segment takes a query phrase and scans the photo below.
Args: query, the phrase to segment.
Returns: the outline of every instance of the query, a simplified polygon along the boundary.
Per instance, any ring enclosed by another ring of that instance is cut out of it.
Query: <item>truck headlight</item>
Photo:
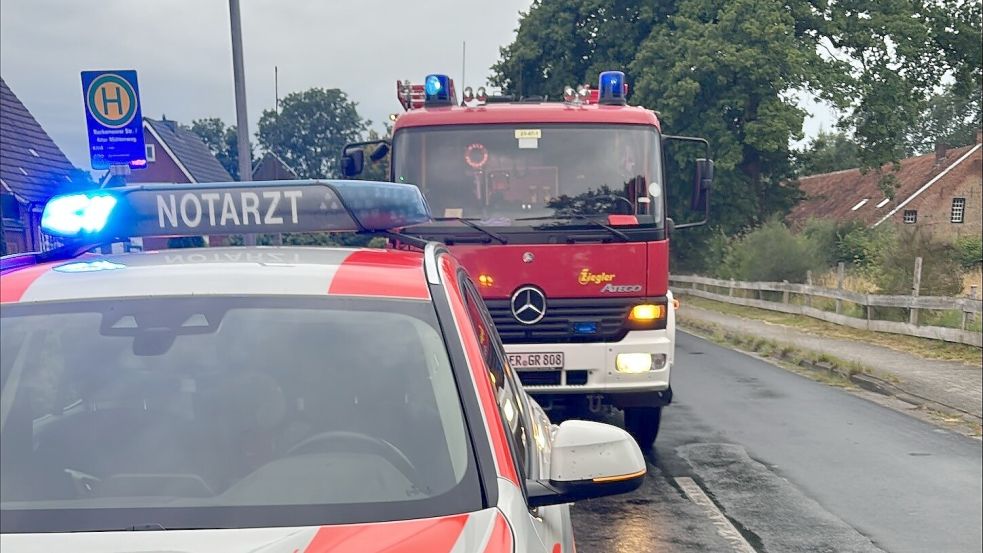
[[[636,353],[622,353],[616,355],[616,368],[618,372],[629,374],[639,374],[655,370],[661,370],[666,364],[666,354]]]

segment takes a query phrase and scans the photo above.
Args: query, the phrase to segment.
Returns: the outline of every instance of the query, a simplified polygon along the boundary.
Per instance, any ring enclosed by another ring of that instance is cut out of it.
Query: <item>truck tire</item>
[[[658,434],[661,418],[662,406],[658,407],[636,407],[626,408],[624,412],[625,428],[634,438],[639,446],[644,451],[652,447]]]

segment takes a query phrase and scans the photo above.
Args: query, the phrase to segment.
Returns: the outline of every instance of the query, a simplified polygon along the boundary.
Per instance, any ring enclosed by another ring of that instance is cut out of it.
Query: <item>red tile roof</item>
[[[43,203],[70,183],[73,165],[4,81],[0,77],[0,178],[6,187],[23,202]]]
[[[893,200],[888,200],[878,186],[881,175],[874,170],[862,175],[859,168],[805,177],[799,180],[800,188],[806,198],[793,208],[788,218],[793,224],[800,224],[810,219],[833,219],[843,221],[857,220],[867,225],[874,225],[902,204],[908,201],[924,186],[944,172],[931,186],[942,188],[964,182],[974,171],[978,173],[983,162],[983,148],[977,148],[980,144],[949,150],[941,164],[936,164],[936,154],[932,153],[902,160],[900,170],[894,174],[899,184]],[[891,174],[893,168],[888,164],[882,169],[887,174]],[[960,163],[956,163],[974,148],[975,152]]]

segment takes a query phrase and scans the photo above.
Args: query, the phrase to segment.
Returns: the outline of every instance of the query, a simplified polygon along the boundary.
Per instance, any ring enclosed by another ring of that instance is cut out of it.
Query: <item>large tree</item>
[[[349,99],[345,93],[337,89],[314,88],[301,92],[294,92],[281,99],[277,110],[264,110],[258,125],[258,141],[265,150],[277,153],[303,178],[324,178],[338,176],[338,157],[345,144],[358,141],[367,130],[369,122],[362,120],[356,108],[357,104]]]
[[[680,0],[657,2],[634,2],[618,0],[537,0],[521,18],[515,41],[501,50],[501,59],[493,68],[493,82],[518,95],[557,95],[564,85],[593,81],[601,69],[627,70],[633,102],[659,111],[666,132],[708,137],[717,163],[716,186],[713,198],[714,224],[729,234],[788,208],[796,198],[796,189],[784,183],[794,174],[789,140],[801,139],[805,113],[797,97],[806,91],[845,112],[841,126],[855,136],[859,166],[874,170],[903,156],[905,135],[944,75],[953,75],[966,90],[980,91],[980,0],[838,0]],[[670,196],[682,193],[680,178],[670,187]],[[686,241],[710,235],[704,230],[686,235]],[[682,166],[671,160],[675,174],[682,174]],[[679,202],[673,203],[672,214],[680,217]]]
[[[815,175],[859,167],[858,148],[856,142],[844,132],[832,132],[820,131],[810,142],[807,148],[795,154],[799,176]]]
[[[237,129],[235,125],[227,125],[219,118],[205,118],[192,121],[191,130],[199,136],[216,158],[235,180],[239,180]],[[250,152],[252,156],[252,146],[250,142]]]
[[[907,153],[911,155],[924,154],[932,151],[936,144],[943,144],[949,147],[958,147],[974,143],[976,131],[983,126],[983,105],[979,91],[972,91],[968,94],[954,85],[949,85],[941,92],[930,98],[920,117],[907,134]]]

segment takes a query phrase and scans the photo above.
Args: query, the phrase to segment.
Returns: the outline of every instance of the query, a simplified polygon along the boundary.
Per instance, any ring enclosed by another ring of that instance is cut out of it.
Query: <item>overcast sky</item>
[[[188,122],[201,117],[219,117],[229,123],[235,120],[228,5],[226,0],[0,0],[0,74],[75,165],[89,170],[79,71],[98,69],[137,69],[144,116]],[[513,41],[519,10],[527,10],[532,0],[490,0],[479,2],[456,0],[241,0],[248,107],[251,134],[263,110],[274,105],[274,65],[279,68],[279,96],[313,87],[340,88],[358,103],[361,115],[379,125],[400,107],[395,96],[395,79],[421,81],[428,72],[445,72],[460,82],[463,41],[467,42],[467,85],[483,85],[500,47]],[[821,122],[811,120],[806,129],[811,135]]]

